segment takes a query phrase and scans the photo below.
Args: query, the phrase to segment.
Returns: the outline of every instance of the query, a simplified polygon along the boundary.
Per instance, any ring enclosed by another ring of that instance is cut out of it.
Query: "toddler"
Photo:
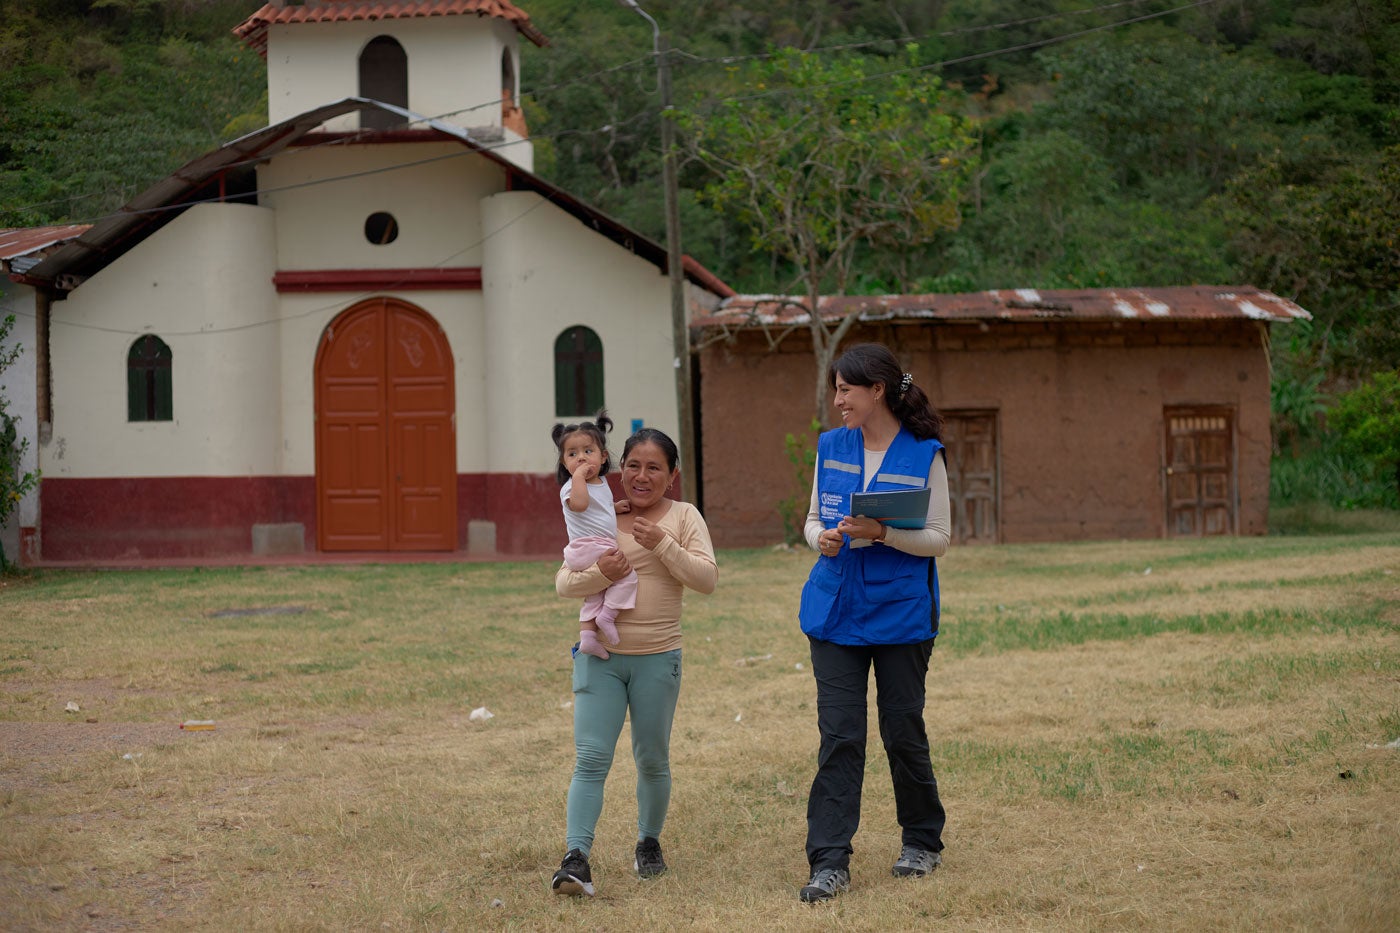
[[[569,542],[563,553],[564,561],[571,570],[584,570],[594,565],[602,555],[618,547],[616,512],[608,484],[602,477],[612,469],[605,436],[613,424],[604,411],[600,411],[593,422],[554,425],[552,436],[559,453],[557,476],[561,486],[560,495]],[[631,570],[627,576],[612,583],[607,589],[584,600],[580,614],[579,651],[604,659],[610,657],[599,636],[615,646],[619,640],[615,620],[619,610],[634,608],[638,576]]]

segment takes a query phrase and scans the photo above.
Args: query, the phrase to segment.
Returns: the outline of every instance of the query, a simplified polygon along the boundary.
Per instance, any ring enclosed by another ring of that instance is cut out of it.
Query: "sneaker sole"
[[[595,895],[594,885],[590,882],[585,882],[571,876],[565,880],[557,881],[552,884],[552,890],[555,894],[573,896],[587,896],[591,897]]]
[[[827,892],[821,889],[815,889],[809,894],[808,890],[804,888],[799,893],[800,900],[805,903],[817,903],[835,899],[838,894],[842,893],[845,889],[839,889],[834,892]]]
[[[912,866],[908,867],[903,867],[899,865],[895,865],[892,869],[892,874],[896,877],[924,877],[933,873],[940,865],[942,861],[935,861],[926,871]]]

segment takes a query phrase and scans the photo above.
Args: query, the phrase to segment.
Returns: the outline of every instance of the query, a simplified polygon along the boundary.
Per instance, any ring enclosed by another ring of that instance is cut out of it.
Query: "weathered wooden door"
[[[324,332],[316,359],[316,444],[319,547],[324,550],[453,550],[456,544],[455,398],[452,359],[446,336],[432,318],[412,304],[378,297],[361,303],[341,314]]]
[[[1166,485],[1167,530],[1169,536],[1196,536],[1233,534],[1235,530],[1235,493],[1233,411],[1224,408],[1169,408],[1164,411],[1167,456]]]
[[[995,412],[945,412],[943,442],[946,448],[954,541],[958,544],[994,543],[999,540],[999,460],[997,444],[997,418]]]

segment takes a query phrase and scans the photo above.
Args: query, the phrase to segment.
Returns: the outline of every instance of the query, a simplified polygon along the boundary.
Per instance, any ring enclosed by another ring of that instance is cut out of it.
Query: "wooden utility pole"
[[[698,463],[695,445],[694,413],[692,396],[689,330],[682,257],[677,174],[668,48],[655,20],[633,0],[618,0],[622,5],[634,10],[652,25],[654,53],[657,60],[659,89],[661,100],[661,135],[667,262],[669,278],[675,376],[675,391],[678,419],[680,461],[682,473],[682,494],[685,501],[698,504]]]

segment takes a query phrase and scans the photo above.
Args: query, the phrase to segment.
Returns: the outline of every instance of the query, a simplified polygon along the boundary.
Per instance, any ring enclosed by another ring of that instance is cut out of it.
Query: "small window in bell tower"
[[[359,60],[359,96],[405,108],[408,106],[408,89],[407,56],[402,46],[390,36],[379,36],[369,42],[362,51]],[[368,129],[391,129],[403,123],[401,116],[381,110],[369,110],[361,113],[361,127]]]
[[[505,49],[502,54],[501,71],[502,125],[523,137],[529,136],[524,115],[517,98],[516,77],[513,57],[510,49]]]

